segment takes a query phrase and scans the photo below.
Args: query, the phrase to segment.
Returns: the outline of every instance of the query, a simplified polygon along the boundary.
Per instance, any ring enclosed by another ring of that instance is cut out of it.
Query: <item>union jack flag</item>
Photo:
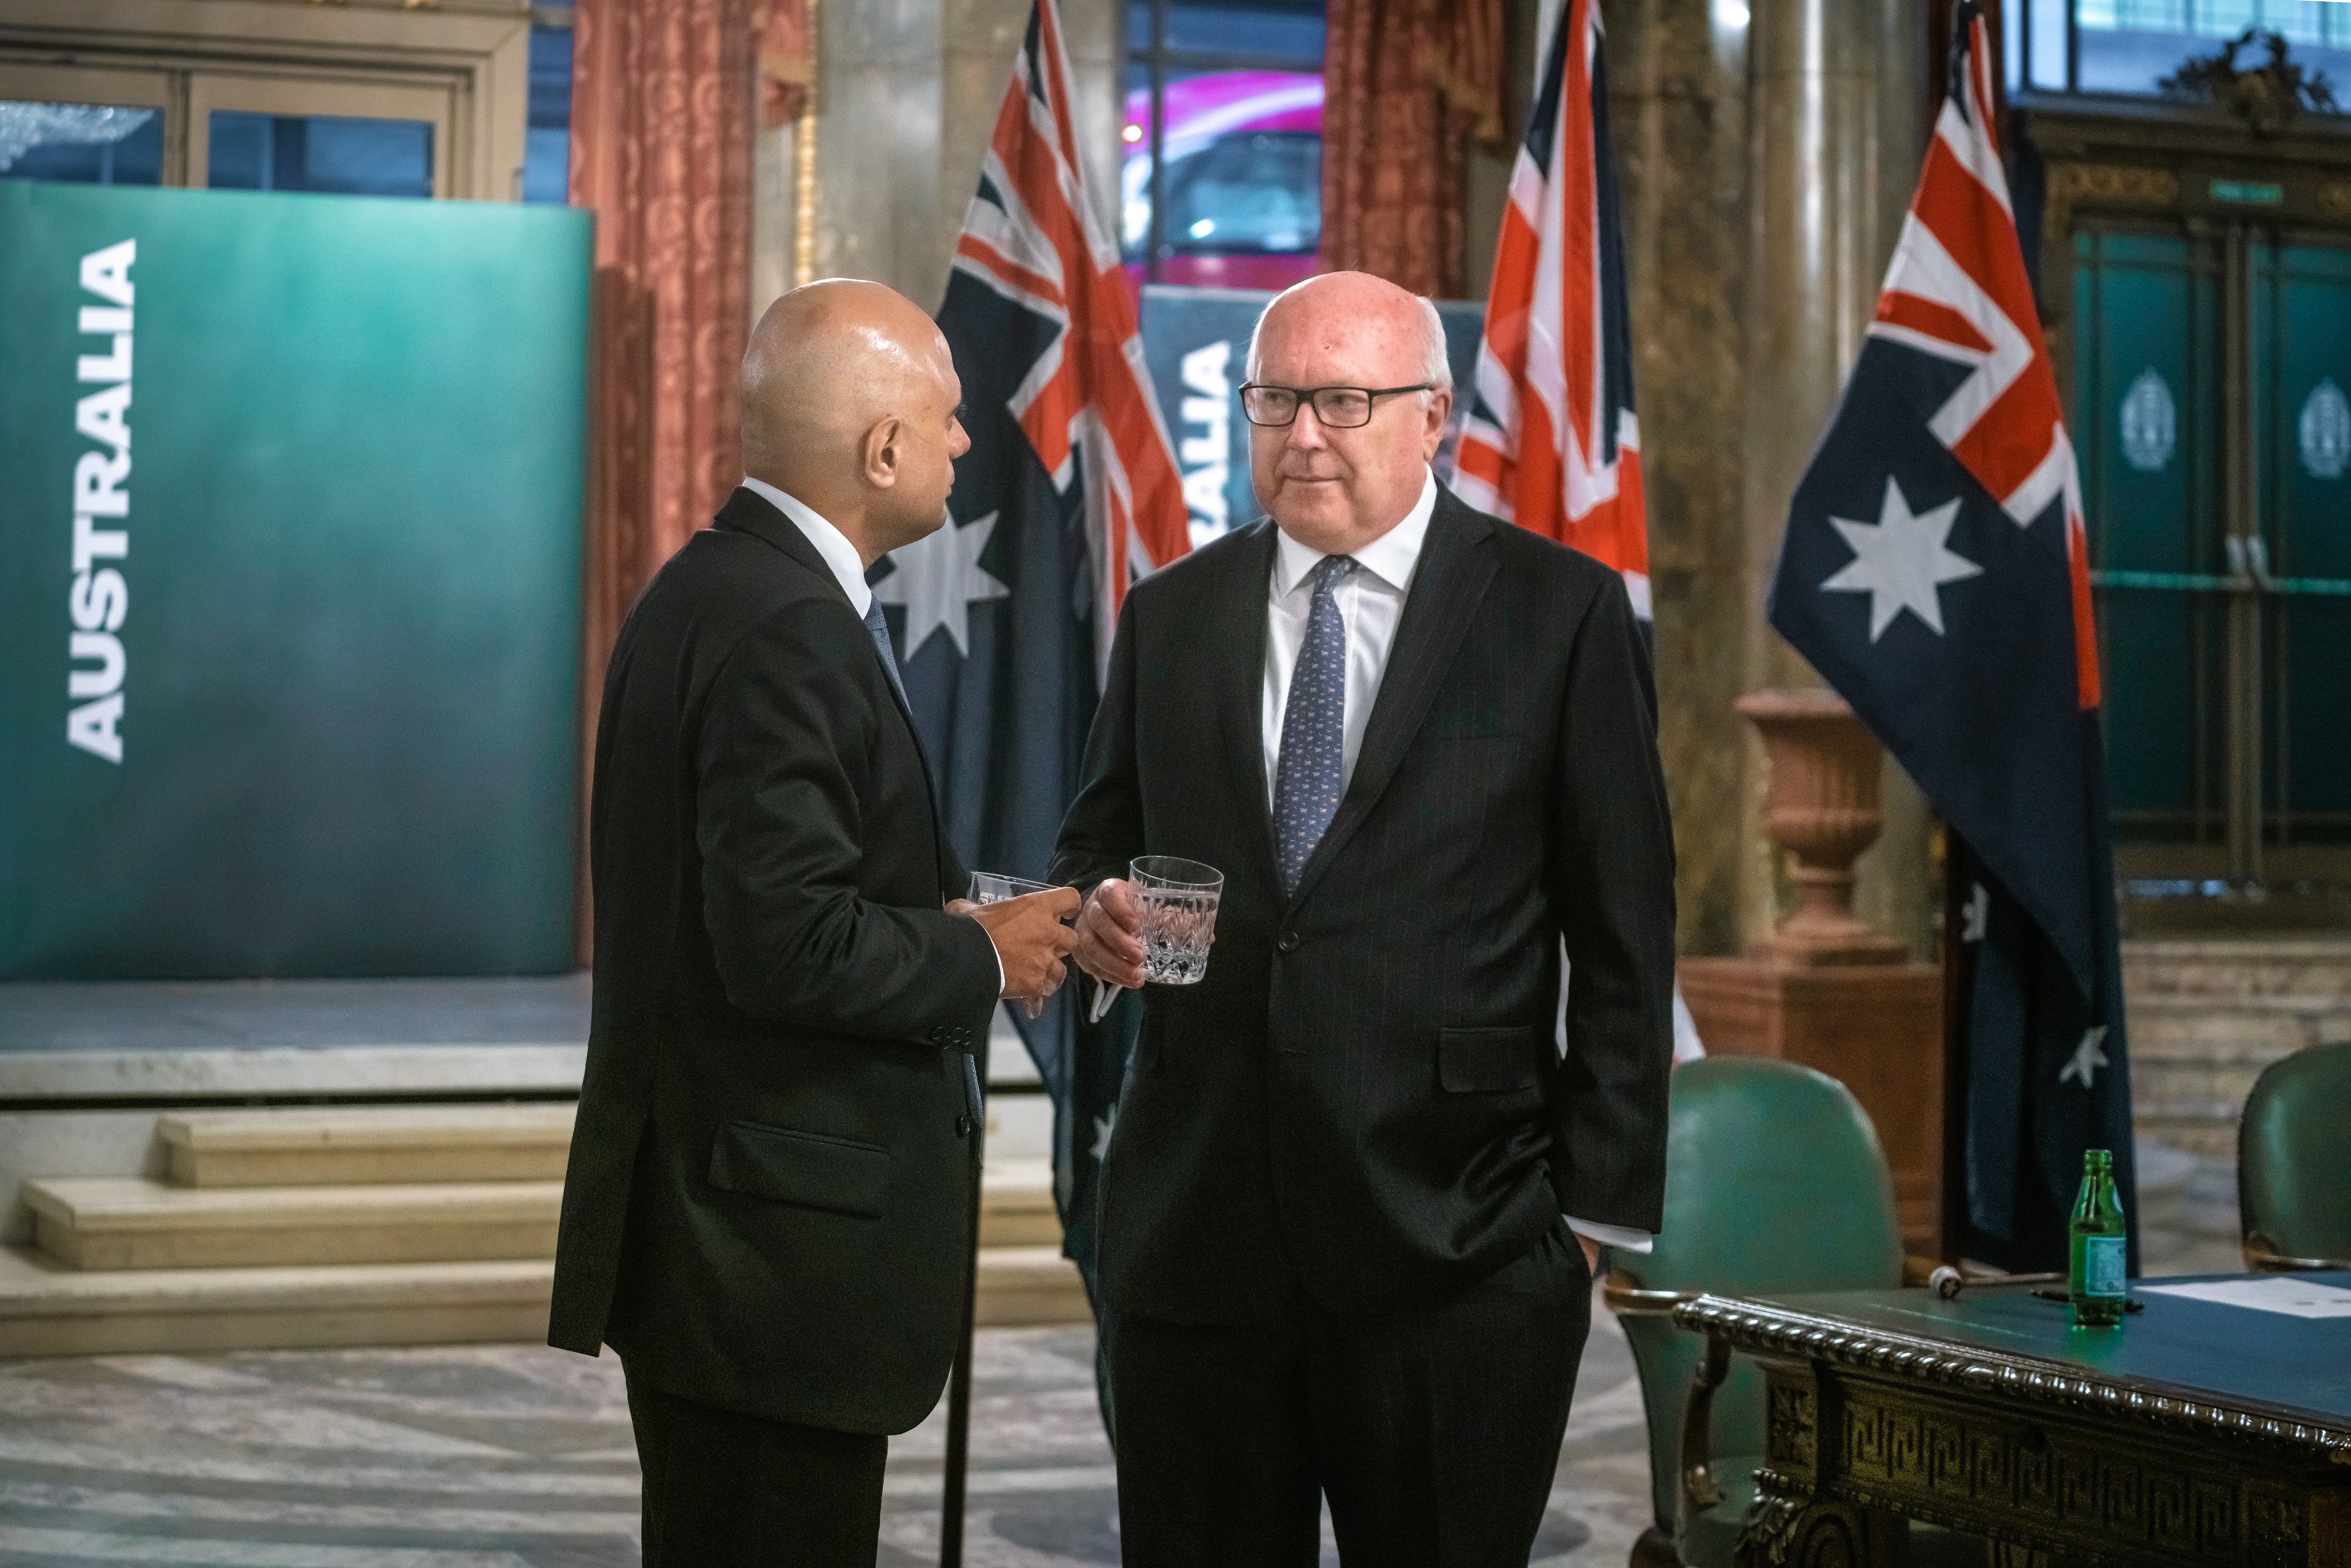
[[[1542,79],[1516,163],[1498,247],[1474,388],[1456,455],[1453,488],[1468,504],[1588,553],[1622,572],[1635,612],[1646,621],[1651,614],[1645,508],[1633,385],[1627,293],[1599,8],[1596,0],[1572,0],[1554,30]]]
[[[1961,1014],[1950,1048],[1966,1053],[1966,1191],[1944,1194],[1947,1240],[1966,1256],[2015,1269],[2064,1267],[2067,1212],[2087,1147],[2109,1149],[2129,1213],[2133,1145],[2097,666],[2080,485],[2002,169],[1987,24],[1973,0],[1962,0],[1954,26],[1951,84],[1872,325],[1820,449],[1795,492],[1768,611],[1771,622],[1853,706],[1930,799],[1948,828],[1946,873],[1964,896],[1955,946]]]

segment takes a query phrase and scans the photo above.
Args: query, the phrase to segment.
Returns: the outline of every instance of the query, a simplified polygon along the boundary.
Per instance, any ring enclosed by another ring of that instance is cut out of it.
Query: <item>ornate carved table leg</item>
[[[1741,1568],[1901,1568],[1907,1539],[1905,1521],[1888,1513],[1816,1498],[1798,1479],[1767,1469],[1757,1471],[1758,1496],[1743,1523],[1734,1553]]]

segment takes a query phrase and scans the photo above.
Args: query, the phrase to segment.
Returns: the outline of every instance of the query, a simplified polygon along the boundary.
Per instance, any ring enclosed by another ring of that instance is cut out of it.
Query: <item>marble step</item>
[[[156,1132],[169,1153],[172,1179],[182,1186],[221,1187],[559,1180],[563,1177],[576,1105],[565,1103],[266,1109],[177,1113],[158,1117]]]
[[[32,1249],[0,1247],[0,1358],[348,1346],[544,1341],[553,1265],[545,1260],[244,1268],[79,1270]],[[987,1249],[979,1256],[977,1319],[988,1326],[1032,1326],[1091,1321],[1076,1270],[1052,1247]]]
[[[138,1178],[40,1178],[23,1183],[22,1198],[34,1213],[37,1246],[67,1265],[93,1270],[234,1268],[551,1259],[563,1185],[556,1181],[266,1187],[189,1188]]]
[[[982,1177],[980,1242],[982,1249],[1041,1246],[1059,1249],[1063,1235],[1053,1199],[1051,1168],[1045,1159],[1000,1161],[990,1159]]]
[[[553,1265],[543,1260],[301,1267],[83,1270],[31,1249],[0,1247],[0,1357],[305,1348],[319,1346],[538,1341],[545,1336]]]
[[[2133,939],[2121,944],[2126,991],[2134,1005],[2146,998],[2168,997],[2326,998],[2351,1009],[2351,939],[2337,938],[2214,940]]]
[[[975,1321],[981,1326],[1027,1326],[1089,1322],[1092,1320],[1081,1279],[1074,1264],[1061,1256],[1058,1243],[1049,1246],[987,1246],[979,1252]]]
[[[2128,998],[2126,1007],[2132,1060],[2165,1060],[2266,1064],[2311,1045],[2351,1039],[2351,999],[2314,996],[2283,995],[2229,998],[2161,994]]]

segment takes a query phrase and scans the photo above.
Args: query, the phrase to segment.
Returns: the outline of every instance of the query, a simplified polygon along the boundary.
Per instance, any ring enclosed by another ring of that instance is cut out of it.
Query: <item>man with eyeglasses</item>
[[[1660,1219],[1673,962],[1673,857],[1647,656],[1620,578],[1596,561],[1465,507],[1431,473],[1453,398],[1435,308],[1379,278],[1342,273],[1311,278],[1278,297],[1260,318],[1248,361],[1252,481],[1270,516],[1137,584],[1128,598],[1052,879],[1086,891],[1075,958],[1100,984],[1141,987],[1143,953],[1125,866],[1144,852],[1206,861],[1226,875],[1208,972],[1196,986],[1151,988],[1100,1183],[1100,1303],[1118,1469],[1122,1551],[1128,1568],[1304,1568],[1316,1561],[1322,1499],[1346,1564],[1524,1568],[1542,1523],[1588,1320],[1599,1245],[1644,1249]],[[1562,940],[1573,963],[1564,1058],[1554,1046]]]

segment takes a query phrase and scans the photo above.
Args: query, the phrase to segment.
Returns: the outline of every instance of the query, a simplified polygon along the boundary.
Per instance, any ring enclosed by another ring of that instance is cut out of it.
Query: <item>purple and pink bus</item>
[[[1126,268],[1138,284],[1144,281],[1256,289],[1280,289],[1315,272],[1321,222],[1320,179],[1323,80],[1319,73],[1228,69],[1177,78],[1165,83],[1163,198],[1166,205],[1156,269],[1151,267],[1153,172],[1149,90],[1137,90],[1127,99],[1121,189],[1121,229]]]

